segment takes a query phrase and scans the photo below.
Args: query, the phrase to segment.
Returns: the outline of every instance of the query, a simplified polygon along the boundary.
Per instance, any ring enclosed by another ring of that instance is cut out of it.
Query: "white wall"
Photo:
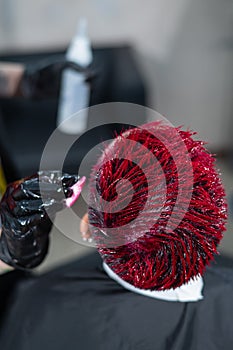
[[[82,1],[67,0],[0,0],[0,50],[15,49],[20,50],[57,47],[68,43],[75,30],[77,19],[81,16],[86,16],[89,21],[89,32],[94,44],[100,44],[124,42],[131,42],[136,48],[139,63],[145,73],[146,81],[150,89],[150,105],[166,116],[175,124],[182,124],[197,130],[201,137],[209,141],[212,147],[223,148],[229,141],[231,134],[231,116],[233,108],[232,99],[233,13],[233,5],[231,0],[89,0]]]

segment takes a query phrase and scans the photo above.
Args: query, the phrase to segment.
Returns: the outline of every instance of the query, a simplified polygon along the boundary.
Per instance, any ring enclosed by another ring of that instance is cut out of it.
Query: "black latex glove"
[[[0,239],[0,259],[9,265],[18,268],[32,268],[38,266],[43,260],[47,254],[49,243],[49,233],[52,227],[52,221],[55,217],[56,213],[66,207],[64,193],[66,198],[72,197],[73,192],[71,188],[78,180],[78,176],[74,175],[63,174],[57,171],[45,171],[13,183],[9,184],[3,197],[0,203],[0,210],[2,225],[2,233]]]
[[[88,68],[85,69],[73,62],[67,61],[62,57],[53,57],[48,59],[40,61],[37,63],[27,65],[25,72],[19,87],[21,94],[25,97],[32,98],[55,97],[59,94],[61,75],[64,69],[72,69],[78,72],[82,72],[86,78],[86,82],[90,82],[94,76],[93,72]]]

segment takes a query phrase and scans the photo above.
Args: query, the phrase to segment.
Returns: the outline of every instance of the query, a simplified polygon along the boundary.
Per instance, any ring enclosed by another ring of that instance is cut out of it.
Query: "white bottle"
[[[85,82],[85,75],[67,67],[63,72],[61,82],[61,88],[58,108],[57,125],[60,131],[70,134],[80,134],[86,130],[87,124],[88,114],[87,110],[82,110],[88,107],[90,96],[90,89],[89,84]],[[66,54],[66,59],[80,65],[81,67],[86,68],[92,61],[92,53],[90,41],[87,35],[87,23],[86,19],[80,19],[77,32],[71,43]],[[79,112],[76,117],[69,118]]]

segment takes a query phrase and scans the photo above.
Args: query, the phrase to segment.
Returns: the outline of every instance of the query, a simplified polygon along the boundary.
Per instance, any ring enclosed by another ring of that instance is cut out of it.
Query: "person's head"
[[[214,159],[203,146],[203,142],[194,140],[191,132],[165,126],[159,122],[155,122],[137,128],[128,130],[120,134],[104,151],[93,170],[90,185],[90,193],[91,204],[88,212],[91,234],[105,263],[122,279],[138,288],[154,290],[163,290],[178,287],[195,277],[204,273],[205,267],[214,257],[217,252],[217,246],[225,229],[226,211],[225,193],[218,175],[214,167]],[[175,134],[177,134],[189,158],[185,158]]]

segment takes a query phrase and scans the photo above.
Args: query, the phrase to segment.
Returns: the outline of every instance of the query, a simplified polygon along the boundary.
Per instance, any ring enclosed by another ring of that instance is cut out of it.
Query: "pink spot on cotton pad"
[[[70,188],[73,192],[73,193],[71,197],[67,198],[65,202],[67,207],[71,207],[76,201],[78,199],[85,184],[86,178],[84,175],[80,180],[79,180]]]

